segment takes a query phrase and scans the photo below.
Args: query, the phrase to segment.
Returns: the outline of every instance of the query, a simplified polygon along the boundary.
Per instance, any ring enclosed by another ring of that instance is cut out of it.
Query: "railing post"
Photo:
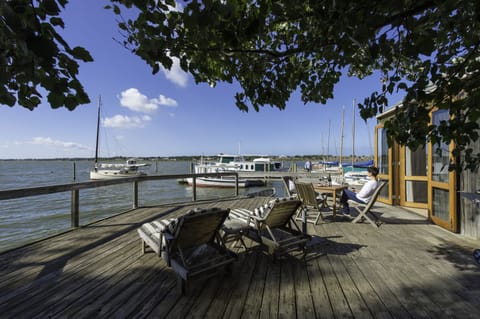
[[[138,208],[138,181],[134,181],[133,184],[133,207],[134,209]]]
[[[195,174],[192,178],[192,192],[193,192],[192,196],[192,200],[195,201],[196,201],[197,197],[196,192],[196,177]]]
[[[71,228],[75,228],[79,227],[79,190],[72,190],[71,193]]]
[[[239,194],[239,176],[237,172],[235,175],[235,196],[237,196],[238,198]]]

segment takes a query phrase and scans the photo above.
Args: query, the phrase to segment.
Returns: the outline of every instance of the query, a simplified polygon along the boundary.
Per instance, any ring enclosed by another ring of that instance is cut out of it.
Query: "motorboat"
[[[270,158],[266,157],[262,157],[256,158],[251,161],[247,161],[242,155],[231,155],[220,153],[214,161],[202,158],[194,167],[194,173],[197,174],[214,173],[237,172],[254,172],[277,171],[282,169],[282,163],[274,161]],[[207,177],[200,176],[196,178],[195,185],[201,187],[235,187],[235,177],[231,176]],[[238,187],[242,187],[261,186],[265,185],[264,179],[256,178],[238,178]],[[193,185],[193,178],[186,178],[183,182]]]
[[[197,177],[195,182],[197,187],[209,187],[226,188],[230,188],[235,187],[235,182],[236,182],[234,177],[226,176],[222,176],[218,177]],[[238,178],[238,188],[244,188],[256,186],[264,186],[265,182],[261,179],[246,179]],[[186,178],[186,183],[191,186],[193,185],[193,178]]]

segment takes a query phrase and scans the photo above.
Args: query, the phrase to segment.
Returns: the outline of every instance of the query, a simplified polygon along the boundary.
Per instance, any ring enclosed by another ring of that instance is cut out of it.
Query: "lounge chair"
[[[225,225],[229,225],[229,222],[234,222],[240,225],[243,221],[243,235],[259,244],[266,253],[274,259],[295,251],[302,251],[305,256],[306,250],[306,245],[310,237],[301,231],[293,218],[298,210],[301,206],[301,201],[297,199],[285,198],[272,201],[268,204],[252,211],[244,209],[232,209],[229,216],[230,221],[226,220]]]
[[[219,232],[222,225],[229,213],[230,209],[211,208],[202,210],[194,210],[175,220],[169,220],[162,222],[156,222],[145,224],[138,230],[140,236],[142,240],[142,252],[145,252],[145,245],[149,246],[166,261],[167,265],[171,267],[177,273],[178,277],[177,285],[180,292],[185,293],[187,281],[192,278],[203,275],[211,275],[215,274],[222,268],[229,270],[232,262],[236,260],[236,254],[226,248]],[[161,232],[153,232],[155,228]]]
[[[296,182],[295,185],[298,194],[298,198],[302,201],[303,208],[306,215],[306,222],[312,223],[316,225],[320,219],[324,220],[321,210],[326,204],[327,197],[323,194],[318,195],[315,191],[312,183],[304,183]],[[299,211],[296,217],[296,220],[302,220],[302,211]]]
[[[372,196],[371,200],[367,203],[360,203],[352,200],[348,200],[349,206],[357,210],[358,214],[352,221],[352,223],[356,223],[360,221],[366,220],[375,227],[379,227],[382,223],[376,215],[371,212],[371,209],[375,203],[379,194],[382,189],[386,184],[386,182],[380,182]],[[368,212],[375,220],[375,221],[368,217]]]

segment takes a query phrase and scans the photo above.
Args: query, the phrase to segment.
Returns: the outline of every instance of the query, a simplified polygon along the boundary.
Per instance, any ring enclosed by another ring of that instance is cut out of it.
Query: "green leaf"
[[[54,17],[50,18],[50,23],[54,26],[59,26],[63,28],[65,27],[64,23],[62,19],[57,17]]]
[[[54,92],[50,92],[52,93],[48,94],[47,99],[49,103],[52,108],[56,108],[60,107],[64,105],[65,97],[61,94],[56,93]]]
[[[85,62],[89,62],[93,61],[93,59],[88,51],[82,47],[76,47],[72,49],[72,54],[74,58],[82,60]]]

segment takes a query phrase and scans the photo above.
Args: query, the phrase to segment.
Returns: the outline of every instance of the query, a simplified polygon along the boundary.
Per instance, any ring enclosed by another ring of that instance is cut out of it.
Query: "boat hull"
[[[123,178],[136,177],[146,175],[144,172],[137,171],[135,172],[121,172],[117,170],[99,170],[97,171],[91,171],[90,174],[90,179],[93,180],[97,180],[114,179]]]
[[[196,177],[196,187],[210,187],[227,188],[231,188],[235,187],[235,179],[229,178],[218,178]],[[238,179],[238,187],[243,188],[257,186],[264,186],[266,183],[262,180],[256,179]],[[187,178],[186,183],[191,186],[193,185],[193,178]]]

